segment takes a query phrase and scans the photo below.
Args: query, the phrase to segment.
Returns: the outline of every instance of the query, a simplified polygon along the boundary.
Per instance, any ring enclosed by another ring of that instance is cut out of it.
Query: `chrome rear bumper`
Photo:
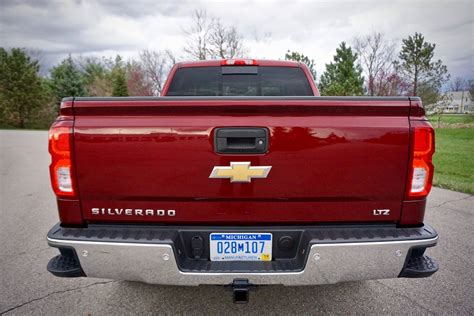
[[[82,269],[86,276],[93,277],[146,282],[146,283],[176,285],[229,284],[236,279],[247,279],[252,284],[314,285],[319,284],[329,284],[348,281],[394,278],[398,277],[403,269],[411,250],[416,248],[421,249],[436,245],[438,237],[432,228],[431,235],[420,236],[420,239],[408,238],[404,239],[376,238],[372,241],[354,242],[352,238],[347,241],[333,242],[310,242],[308,255],[304,254],[306,259],[302,271],[237,272],[227,271],[194,271],[190,270],[184,271],[179,267],[176,249],[172,244],[143,242],[135,239],[131,242],[109,241],[101,241],[99,237],[92,240],[78,240],[77,236],[69,239],[63,235],[58,239],[50,232],[47,239],[49,245],[62,249],[74,249]]]

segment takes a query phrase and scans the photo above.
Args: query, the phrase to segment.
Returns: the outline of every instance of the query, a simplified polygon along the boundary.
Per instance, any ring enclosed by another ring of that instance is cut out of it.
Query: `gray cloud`
[[[115,15],[133,18],[141,18],[147,16],[153,16],[158,13],[165,16],[178,16],[187,15],[191,12],[190,8],[193,2],[187,1],[167,1],[145,0],[136,1],[124,0],[98,0],[97,3],[111,13]]]
[[[0,0],[0,44],[5,47],[32,47],[42,49],[50,66],[69,54],[98,55],[110,56],[118,53],[130,58],[143,49],[171,49],[180,57],[185,41],[183,29],[190,25],[194,9],[205,9],[209,15],[220,17],[223,22],[237,26],[244,36],[249,57],[278,59],[283,57],[287,49],[298,50],[315,59],[319,75],[324,69],[324,65],[331,61],[336,48],[341,41],[351,42],[354,36],[368,33],[374,30],[381,31],[401,45],[401,39],[417,32],[424,33],[426,40],[437,44],[435,57],[442,59],[453,76],[473,77],[474,35],[474,1],[452,1],[448,2],[416,0],[412,1],[353,1],[343,0],[303,2],[298,1],[286,2],[240,1],[212,2],[206,1],[102,0],[50,1],[45,0],[5,1]]]
[[[434,29],[435,32],[452,32],[457,31],[461,28],[470,28],[472,32],[472,30],[474,26],[474,19],[471,15],[471,17],[465,20],[461,21],[456,21],[455,23],[447,25],[444,25],[440,27]]]

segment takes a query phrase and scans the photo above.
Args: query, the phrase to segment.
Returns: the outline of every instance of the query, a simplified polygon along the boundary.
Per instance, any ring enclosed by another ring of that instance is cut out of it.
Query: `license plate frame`
[[[263,261],[271,261],[272,257],[273,235],[270,233],[253,233],[249,232],[241,233],[211,233],[209,236],[210,261],[252,261],[256,262]]]

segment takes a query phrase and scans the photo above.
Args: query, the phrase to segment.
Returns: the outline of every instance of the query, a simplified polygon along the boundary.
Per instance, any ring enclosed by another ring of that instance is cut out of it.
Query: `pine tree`
[[[50,85],[56,97],[56,101],[59,103],[63,97],[79,96],[85,96],[86,92],[84,80],[82,75],[80,71],[74,62],[70,55],[58,65],[51,70],[51,74]]]
[[[363,87],[364,79],[362,76],[362,69],[359,64],[356,63],[357,59],[357,54],[352,52],[351,47],[347,47],[345,42],[342,42],[339,48],[336,49],[336,54],[334,57],[334,63],[326,64],[326,69],[321,77],[319,87],[322,95],[335,95],[339,96],[362,95],[363,93]]]
[[[119,70],[114,74],[113,83],[112,96],[129,96],[128,92],[126,78],[125,72],[122,68],[121,70]]]
[[[441,87],[449,78],[447,67],[443,65],[441,60],[432,62],[436,45],[425,41],[423,34],[415,33],[415,36],[410,36],[402,41],[402,49],[399,55],[400,61],[395,61],[395,67],[398,74],[410,83],[410,90],[407,94],[414,95],[425,97],[425,101],[432,100],[429,95],[437,94]]]
[[[115,64],[112,70],[112,96],[129,96],[127,85],[126,74],[126,70],[121,57],[120,55],[117,55],[115,59]]]
[[[49,91],[39,74],[39,65],[37,61],[31,59],[23,49],[15,48],[8,51],[0,47],[0,124],[8,126],[12,126],[24,128],[33,112],[48,103]]]

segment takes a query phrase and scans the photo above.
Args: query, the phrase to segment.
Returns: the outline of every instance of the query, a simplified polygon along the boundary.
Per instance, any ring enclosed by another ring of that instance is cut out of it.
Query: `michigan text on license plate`
[[[210,261],[270,261],[272,257],[272,233],[212,233],[210,236]]]

